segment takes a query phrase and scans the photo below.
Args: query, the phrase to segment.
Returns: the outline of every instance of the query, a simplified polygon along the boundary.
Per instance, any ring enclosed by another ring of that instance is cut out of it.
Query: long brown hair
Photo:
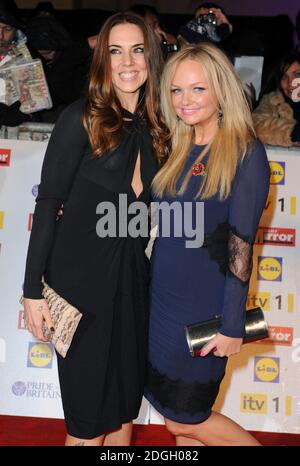
[[[163,63],[159,45],[153,32],[140,16],[130,12],[115,14],[107,19],[98,36],[90,72],[87,102],[84,111],[83,120],[95,157],[99,157],[108,151],[114,149],[120,144],[121,130],[123,125],[122,108],[112,83],[111,64],[109,49],[109,35],[112,28],[117,25],[126,23],[135,24],[141,29],[144,37],[144,51],[147,70],[147,80],[140,92],[139,101],[136,112],[147,120],[152,138],[155,152],[158,160],[163,161],[167,152],[166,143],[168,136],[168,131],[161,118],[160,105],[160,76]]]

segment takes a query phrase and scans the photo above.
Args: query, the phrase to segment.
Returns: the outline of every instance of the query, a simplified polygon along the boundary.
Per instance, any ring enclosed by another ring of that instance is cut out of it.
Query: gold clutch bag
[[[45,321],[43,323],[43,333],[45,338],[54,345],[57,352],[63,357],[65,357],[70,347],[72,340],[81,318],[82,314],[79,310],[70,304],[50,287],[44,282],[44,287],[42,292],[43,296],[47,303],[53,323],[54,328],[54,332],[51,332],[48,328]],[[19,302],[23,305],[23,296]]]

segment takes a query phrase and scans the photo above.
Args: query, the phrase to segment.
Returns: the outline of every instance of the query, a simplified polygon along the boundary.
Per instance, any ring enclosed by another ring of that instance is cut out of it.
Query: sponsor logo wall
[[[244,345],[240,354],[230,358],[215,409],[231,417],[247,429],[278,432],[300,433],[300,413],[298,408],[300,401],[300,321],[299,317],[300,279],[300,249],[298,239],[300,228],[300,217],[297,204],[300,199],[300,186],[299,182],[300,162],[299,153],[282,149],[270,149],[268,153],[271,171],[271,188],[257,235],[254,248],[253,270],[247,302],[248,308],[262,307],[269,325],[269,338],[263,341]],[[47,143],[41,142],[0,140],[0,362],[0,414],[59,418],[63,416],[55,352],[50,344],[36,341],[25,328],[22,308],[19,302],[22,291],[26,254],[39,182],[41,166]],[[137,423],[163,423],[161,416],[144,400]]]

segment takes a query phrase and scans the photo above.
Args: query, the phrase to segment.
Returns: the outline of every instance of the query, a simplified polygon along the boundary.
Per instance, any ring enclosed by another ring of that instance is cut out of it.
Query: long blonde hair
[[[206,154],[211,153],[206,167],[206,175],[196,197],[209,198],[219,193],[219,197],[223,200],[230,195],[232,181],[236,171],[238,163],[246,152],[250,142],[255,136],[251,114],[240,80],[227,56],[217,47],[208,43],[185,46],[168,61],[163,72],[161,83],[161,98],[162,112],[166,123],[170,130],[171,136],[171,148],[168,160],[155,177],[153,183],[154,192],[160,197],[165,193],[176,195],[176,183],[182,171],[188,154],[194,141],[195,129],[178,119],[171,102],[171,84],[178,65],[185,60],[190,59],[194,60],[202,66],[207,78],[210,91],[215,94],[222,117],[221,123],[217,128],[214,138],[199,155],[196,162],[200,162]],[[177,194],[183,193],[192,175],[191,171],[186,175]]]

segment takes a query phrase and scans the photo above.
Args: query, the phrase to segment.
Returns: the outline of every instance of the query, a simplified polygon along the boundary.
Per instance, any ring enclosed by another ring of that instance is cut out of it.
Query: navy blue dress
[[[153,248],[151,269],[149,349],[148,374],[145,395],[152,405],[166,418],[183,423],[200,423],[209,417],[225,372],[227,357],[215,357],[212,352],[205,357],[191,357],[185,335],[184,326],[209,319],[218,314],[223,314],[221,333],[231,337],[242,337],[244,332],[245,307],[252,266],[252,247],[259,222],[269,190],[269,167],[265,149],[259,141],[254,141],[239,166],[233,181],[231,195],[223,202],[216,196],[204,201],[204,242],[202,247],[192,248],[184,247],[188,236],[177,237],[171,224],[170,237],[162,237],[162,226],[160,217],[159,232]],[[203,180],[203,176],[192,176],[186,190],[183,195],[167,196],[160,200],[170,204],[176,200],[181,206],[185,202],[192,202],[193,207],[194,223],[196,202],[194,198]],[[204,146],[195,145],[190,152],[177,186],[177,191],[187,171],[191,170],[196,159]],[[209,156],[207,154],[202,161],[205,165]]]

